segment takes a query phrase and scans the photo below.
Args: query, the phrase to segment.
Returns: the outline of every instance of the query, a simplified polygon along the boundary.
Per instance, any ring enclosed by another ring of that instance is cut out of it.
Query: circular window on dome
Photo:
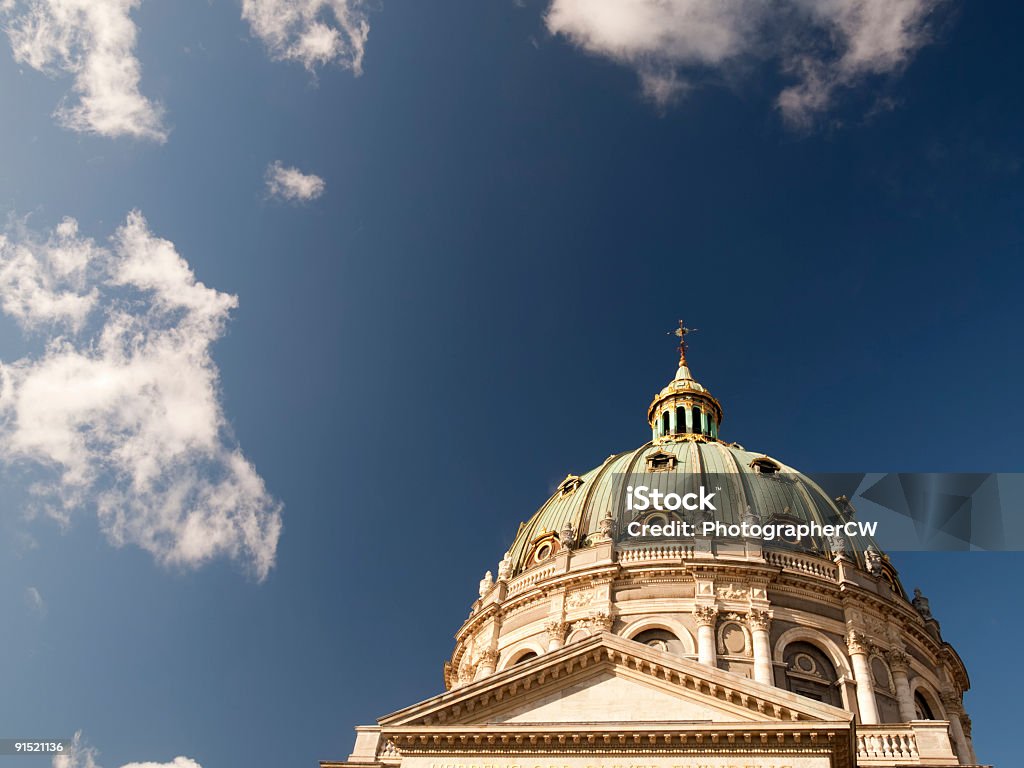
[[[556,554],[560,548],[557,538],[551,534],[546,534],[535,542],[527,563],[527,568],[532,567],[548,560]]]

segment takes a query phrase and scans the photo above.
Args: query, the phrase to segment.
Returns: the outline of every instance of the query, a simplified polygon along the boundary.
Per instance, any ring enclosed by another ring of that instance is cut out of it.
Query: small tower
[[[698,329],[687,328],[680,319],[678,328],[669,333],[679,338],[679,364],[674,379],[656,395],[648,409],[648,421],[652,430],[652,441],[661,443],[685,440],[699,440],[708,441],[717,440],[723,413],[721,404],[700,384],[693,377],[689,369],[686,357],[687,348],[686,336]]]

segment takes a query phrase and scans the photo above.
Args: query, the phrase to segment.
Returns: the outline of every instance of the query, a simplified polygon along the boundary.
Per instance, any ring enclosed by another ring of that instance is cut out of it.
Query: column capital
[[[910,657],[905,650],[898,648],[893,648],[886,652],[885,656],[890,668],[894,673],[901,672],[906,673],[909,669],[910,661]]]
[[[851,630],[847,636],[847,645],[848,649],[851,654],[868,654],[871,650],[871,642],[864,632],[856,630]]]
[[[948,714],[960,715],[963,711],[961,698],[952,689],[944,689],[940,694],[940,699]]]
[[[545,623],[544,627],[550,641],[563,642],[567,626],[566,622],[557,620],[554,621],[550,621]]]
[[[752,609],[748,614],[747,619],[748,625],[751,630],[769,630],[771,622],[771,616],[770,612],[766,610]]]
[[[718,608],[714,606],[696,606],[693,613],[698,626],[708,626],[713,627],[716,622],[718,614]]]

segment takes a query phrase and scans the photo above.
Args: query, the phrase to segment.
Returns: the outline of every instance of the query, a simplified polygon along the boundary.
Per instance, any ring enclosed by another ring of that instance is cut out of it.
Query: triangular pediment
[[[853,716],[848,712],[778,688],[648,647],[605,632],[536,658],[386,716],[379,721],[382,726],[442,726],[525,723],[666,722],[718,723],[769,722],[849,722]]]

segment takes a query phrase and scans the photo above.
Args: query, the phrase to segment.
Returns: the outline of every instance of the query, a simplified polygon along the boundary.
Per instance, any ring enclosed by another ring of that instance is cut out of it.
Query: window
[[[631,638],[632,642],[637,642],[660,651],[682,656],[685,651],[682,643],[675,634],[667,630],[659,628],[653,628],[644,630]]]
[[[780,471],[781,467],[777,462],[767,457],[760,457],[752,460],[749,466],[756,472],[760,474],[774,474]]]
[[[786,664],[786,683],[788,690],[799,695],[836,706],[842,706],[837,684],[838,676],[832,663],[820,649],[808,642],[794,642],[787,646],[784,653],[784,660]]]
[[[559,495],[563,497],[570,495],[576,491],[583,483],[582,478],[569,474],[558,487]]]
[[[669,453],[660,451],[647,457],[646,462],[648,471],[668,471],[674,469],[677,463],[676,457]]]
[[[927,720],[932,720],[936,719],[927,701],[920,691],[916,691],[913,698],[914,702],[915,714],[916,719]]]
[[[692,417],[692,431],[695,433],[702,433],[701,416],[701,411],[699,407],[694,406],[691,411]]]

